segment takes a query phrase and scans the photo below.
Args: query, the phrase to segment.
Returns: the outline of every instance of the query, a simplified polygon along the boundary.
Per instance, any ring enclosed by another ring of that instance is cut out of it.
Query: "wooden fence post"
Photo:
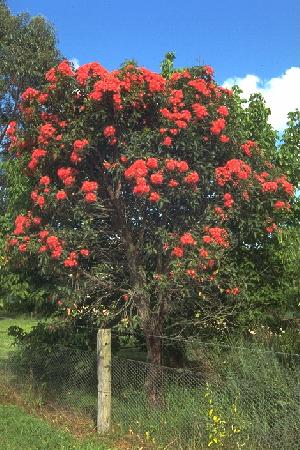
[[[111,329],[99,329],[97,335],[97,363],[98,385],[98,394],[97,417],[97,429],[98,433],[104,433],[109,431],[111,422]]]

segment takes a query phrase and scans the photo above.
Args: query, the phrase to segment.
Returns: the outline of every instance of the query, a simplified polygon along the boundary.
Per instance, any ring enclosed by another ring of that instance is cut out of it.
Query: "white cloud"
[[[262,80],[257,75],[249,74],[242,78],[235,77],[225,80],[223,86],[229,88],[237,84],[243,91],[243,95],[247,100],[250,94],[257,92],[262,94],[266,101],[267,105],[271,111],[271,116],[269,117],[269,121],[276,130],[281,131],[286,127],[287,117],[288,112],[293,111],[297,108],[300,109],[300,67],[291,67],[285,71],[282,75],[266,80]]]
[[[75,70],[79,68],[78,67],[80,66],[79,60],[78,59],[74,57],[74,58],[69,59],[69,60],[73,65]]]

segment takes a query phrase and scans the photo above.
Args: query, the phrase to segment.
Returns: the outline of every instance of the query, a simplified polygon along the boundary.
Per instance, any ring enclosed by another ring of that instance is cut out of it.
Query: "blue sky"
[[[209,64],[214,67],[217,81],[221,83],[229,79],[243,79],[251,73],[258,77],[257,86],[264,88],[264,84],[275,77],[280,77],[291,67],[300,66],[300,0],[229,0],[223,1],[193,0],[189,1],[177,0],[139,0],[114,0],[7,0],[7,4],[14,13],[26,11],[33,15],[42,14],[53,24],[56,30],[61,51],[68,58],[77,58],[80,64],[93,61],[98,61],[109,69],[117,68],[125,59],[135,58],[140,65],[144,65],[153,70],[159,71],[160,62],[167,51],[176,51],[176,62],[178,66],[187,66],[199,64]]]

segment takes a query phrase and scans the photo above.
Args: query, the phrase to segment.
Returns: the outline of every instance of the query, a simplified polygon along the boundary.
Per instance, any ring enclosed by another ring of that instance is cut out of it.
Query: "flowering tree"
[[[276,232],[278,222],[288,209],[293,187],[283,174],[267,160],[263,149],[255,140],[245,139],[236,115],[232,92],[217,85],[211,67],[205,66],[176,71],[172,69],[161,75],[129,63],[111,73],[97,63],[86,64],[75,70],[65,60],[46,74],[47,86],[41,91],[30,88],[23,93],[20,107],[24,123],[18,129],[13,121],[9,127],[10,151],[19,161],[32,186],[30,210],[16,217],[14,230],[7,243],[13,259],[23,257],[29,264],[37,254],[40,268],[48,267],[59,276],[69,274],[73,284],[90,285],[88,311],[92,314],[100,309],[110,319],[122,310],[136,312],[147,343],[149,359],[155,364],[161,364],[161,339],[166,319],[171,312],[185,309],[184,299],[186,292],[195,303],[225,304],[233,301],[244,290],[236,282],[227,256],[241,246],[256,245]],[[87,300],[81,299],[83,307]]]

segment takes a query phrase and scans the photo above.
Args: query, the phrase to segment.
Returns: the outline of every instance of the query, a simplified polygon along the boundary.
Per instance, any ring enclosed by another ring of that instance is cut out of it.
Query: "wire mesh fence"
[[[184,351],[184,367],[155,366],[146,362],[112,355],[112,434],[131,437],[131,442],[139,442],[144,448],[167,449],[244,448],[248,450],[266,449],[279,450],[297,450],[300,446],[300,356],[248,348],[225,347],[188,341],[174,345]],[[97,411],[97,351],[88,351],[75,348],[59,346],[33,354],[15,349],[9,353],[1,352],[0,372],[2,389],[15,389],[20,393],[37,397],[45,404],[79,414],[95,427]],[[173,348],[174,344],[169,341],[165,345]]]

